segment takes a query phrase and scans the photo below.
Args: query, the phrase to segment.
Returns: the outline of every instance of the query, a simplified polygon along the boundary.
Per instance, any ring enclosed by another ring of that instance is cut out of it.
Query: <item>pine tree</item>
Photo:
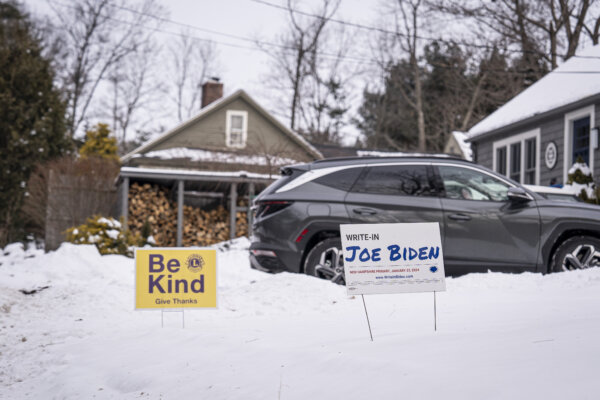
[[[50,63],[42,54],[42,42],[32,23],[15,2],[0,2],[0,245],[22,238],[24,221],[19,212],[27,191],[26,182],[36,163],[57,157],[69,151],[72,142],[65,137],[65,107],[53,82],[54,74]]]
[[[105,158],[110,160],[119,161],[117,153],[118,148],[117,143],[117,139],[114,137],[110,137],[110,130],[107,124],[99,123],[95,128],[87,131],[86,134],[86,141],[79,151],[80,155],[84,158],[90,156],[95,156]]]

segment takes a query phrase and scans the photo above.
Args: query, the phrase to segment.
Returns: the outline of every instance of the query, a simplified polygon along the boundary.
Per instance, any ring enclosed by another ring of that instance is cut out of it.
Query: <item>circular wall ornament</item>
[[[548,169],[552,169],[556,166],[558,157],[558,152],[556,143],[552,141],[547,144],[545,151],[545,164]]]

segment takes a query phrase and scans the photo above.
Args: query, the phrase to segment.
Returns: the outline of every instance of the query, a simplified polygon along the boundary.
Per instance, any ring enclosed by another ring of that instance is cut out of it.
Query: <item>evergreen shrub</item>
[[[101,254],[119,254],[133,257],[135,247],[142,247],[154,244],[154,240],[151,235],[145,237],[140,234],[134,234],[127,229],[123,229],[123,223],[115,219],[99,216],[89,217],[86,223],[69,229],[66,231],[67,241],[76,244],[95,244]]]

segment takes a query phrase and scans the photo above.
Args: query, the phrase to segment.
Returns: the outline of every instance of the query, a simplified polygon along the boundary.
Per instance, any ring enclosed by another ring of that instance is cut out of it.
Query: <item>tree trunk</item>
[[[414,75],[415,79],[415,106],[417,114],[418,132],[418,151],[425,152],[426,150],[425,123],[424,119],[423,104],[422,85],[420,75],[419,68],[415,55],[411,59],[411,64],[413,64]]]
[[[461,131],[465,132],[468,126],[478,99],[481,88],[486,78],[487,78],[488,73],[486,70],[481,76],[478,81],[471,98],[467,112],[465,116],[461,125]]]
[[[293,91],[291,108],[290,129],[293,130],[295,129],[296,117],[296,111],[298,106],[299,92],[301,84],[301,72],[302,64],[304,57],[303,41],[301,37],[300,44],[297,50],[297,54],[295,70],[295,75],[293,81]]]

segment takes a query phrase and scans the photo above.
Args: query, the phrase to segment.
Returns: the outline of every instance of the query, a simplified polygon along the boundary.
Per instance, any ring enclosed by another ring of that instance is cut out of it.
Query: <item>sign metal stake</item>
[[[436,302],[436,291],[433,292],[434,296],[434,331],[437,331],[437,319]]]
[[[372,342],[373,340],[373,338],[370,323],[367,310],[365,301],[364,296],[365,295],[361,295],[363,302],[365,313],[368,325],[369,332],[370,334],[370,338]]]

